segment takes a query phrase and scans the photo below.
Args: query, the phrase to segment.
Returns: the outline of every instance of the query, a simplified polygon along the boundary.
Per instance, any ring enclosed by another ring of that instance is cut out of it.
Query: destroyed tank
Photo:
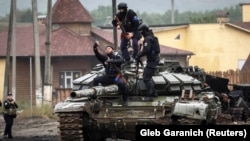
[[[215,121],[217,115],[220,111],[220,103],[214,93],[203,88],[206,77],[204,70],[196,66],[185,67],[181,67],[178,61],[161,60],[156,72],[153,79],[158,96],[153,98],[153,101],[144,101],[146,88],[142,79],[143,67],[146,65],[139,65],[139,67],[134,63],[124,66],[121,71],[122,74],[127,81],[127,84],[129,88],[129,98],[127,107],[122,105],[122,98],[117,85],[99,86],[92,86],[93,79],[98,76],[104,74],[104,65],[98,64],[88,73],[73,81],[73,89],[70,95],[66,100],[55,105],[54,111],[58,116],[58,118],[61,140],[103,140],[108,138],[113,139],[135,140],[135,126],[140,124],[147,125],[166,125],[175,123],[181,118],[188,118],[200,122],[208,122]],[[188,110],[183,110],[184,108]]]

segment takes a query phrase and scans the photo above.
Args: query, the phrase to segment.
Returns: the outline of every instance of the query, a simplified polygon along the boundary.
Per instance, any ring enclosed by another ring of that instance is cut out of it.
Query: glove
[[[112,24],[115,28],[117,25],[117,21],[116,20],[112,20]]]
[[[93,47],[94,50],[96,50],[99,44],[96,42],[95,43]]]
[[[93,48],[95,51],[99,45],[99,41],[97,40],[96,40],[94,45]]]

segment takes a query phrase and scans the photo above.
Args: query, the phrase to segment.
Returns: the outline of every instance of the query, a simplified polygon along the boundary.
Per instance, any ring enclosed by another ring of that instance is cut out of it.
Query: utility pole
[[[13,0],[13,25],[12,29],[13,27],[12,40],[12,89],[13,99],[16,100],[16,0]]]
[[[52,94],[51,77],[51,54],[50,50],[51,40],[51,26],[52,12],[51,14],[52,8],[52,1],[50,0],[48,0],[47,10],[47,14],[46,33],[46,49],[45,64],[45,68],[44,85],[44,103],[51,105],[52,105]]]
[[[171,21],[173,25],[175,22],[175,13],[174,4],[174,0],[171,0],[171,4],[172,10],[171,10],[172,12]]]
[[[117,28],[115,27],[113,27],[113,31],[114,35],[113,33],[114,43],[114,47],[116,51],[117,48],[117,41],[118,43],[117,34]],[[116,13],[116,0],[112,0],[112,5],[113,19],[115,17]]]
[[[10,54],[12,43],[12,37],[13,21],[13,10],[14,0],[11,0],[10,14],[9,19],[8,35],[7,43],[6,58],[5,68],[4,83],[4,94],[3,98],[6,99],[6,97],[9,91],[9,70],[10,58]]]
[[[37,15],[37,0],[32,0],[32,5],[33,21],[33,30],[34,40],[35,56],[35,73],[36,89],[36,104],[37,106],[41,106],[42,104],[42,91],[41,78],[40,61],[40,55],[39,38],[38,28]]]

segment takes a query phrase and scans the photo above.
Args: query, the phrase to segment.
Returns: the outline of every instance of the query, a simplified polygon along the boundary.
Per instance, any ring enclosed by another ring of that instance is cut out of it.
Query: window
[[[175,38],[175,40],[180,40],[181,36],[179,33]]]
[[[66,71],[64,72],[60,72],[60,76],[59,80],[60,88],[73,88],[73,80],[74,80],[80,77],[81,73],[80,71]]]
[[[239,59],[238,62],[238,69],[241,70],[244,65],[246,61],[245,59]]]

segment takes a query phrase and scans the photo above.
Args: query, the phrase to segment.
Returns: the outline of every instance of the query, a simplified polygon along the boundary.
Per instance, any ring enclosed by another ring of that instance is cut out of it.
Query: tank
[[[221,107],[219,99],[212,90],[204,88],[204,84],[206,77],[204,70],[196,66],[185,67],[181,67],[178,61],[168,60],[161,60],[153,77],[153,80],[158,97],[154,97],[153,101],[148,102],[144,101],[146,88],[142,79],[143,67],[146,65],[137,65],[134,63],[124,66],[121,71],[123,76],[127,80],[127,84],[129,88],[129,98],[127,107],[122,105],[122,98],[117,85],[99,86],[92,86],[93,79],[98,76],[104,74],[104,68],[101,64],[97,64],[90,72],[75,80],[73,82],[74,87],[70,95],[66,100],[55,105],[54,111],[58,116],[59,127],[61,140],[97,140],[114,139],[135,140],[135,126],[140,124],[147,125],[165,125],[179,123],[182,118],[196,121],[196,124],[205,123],[211,123],[216,121],[217,116],[221,111]]]

